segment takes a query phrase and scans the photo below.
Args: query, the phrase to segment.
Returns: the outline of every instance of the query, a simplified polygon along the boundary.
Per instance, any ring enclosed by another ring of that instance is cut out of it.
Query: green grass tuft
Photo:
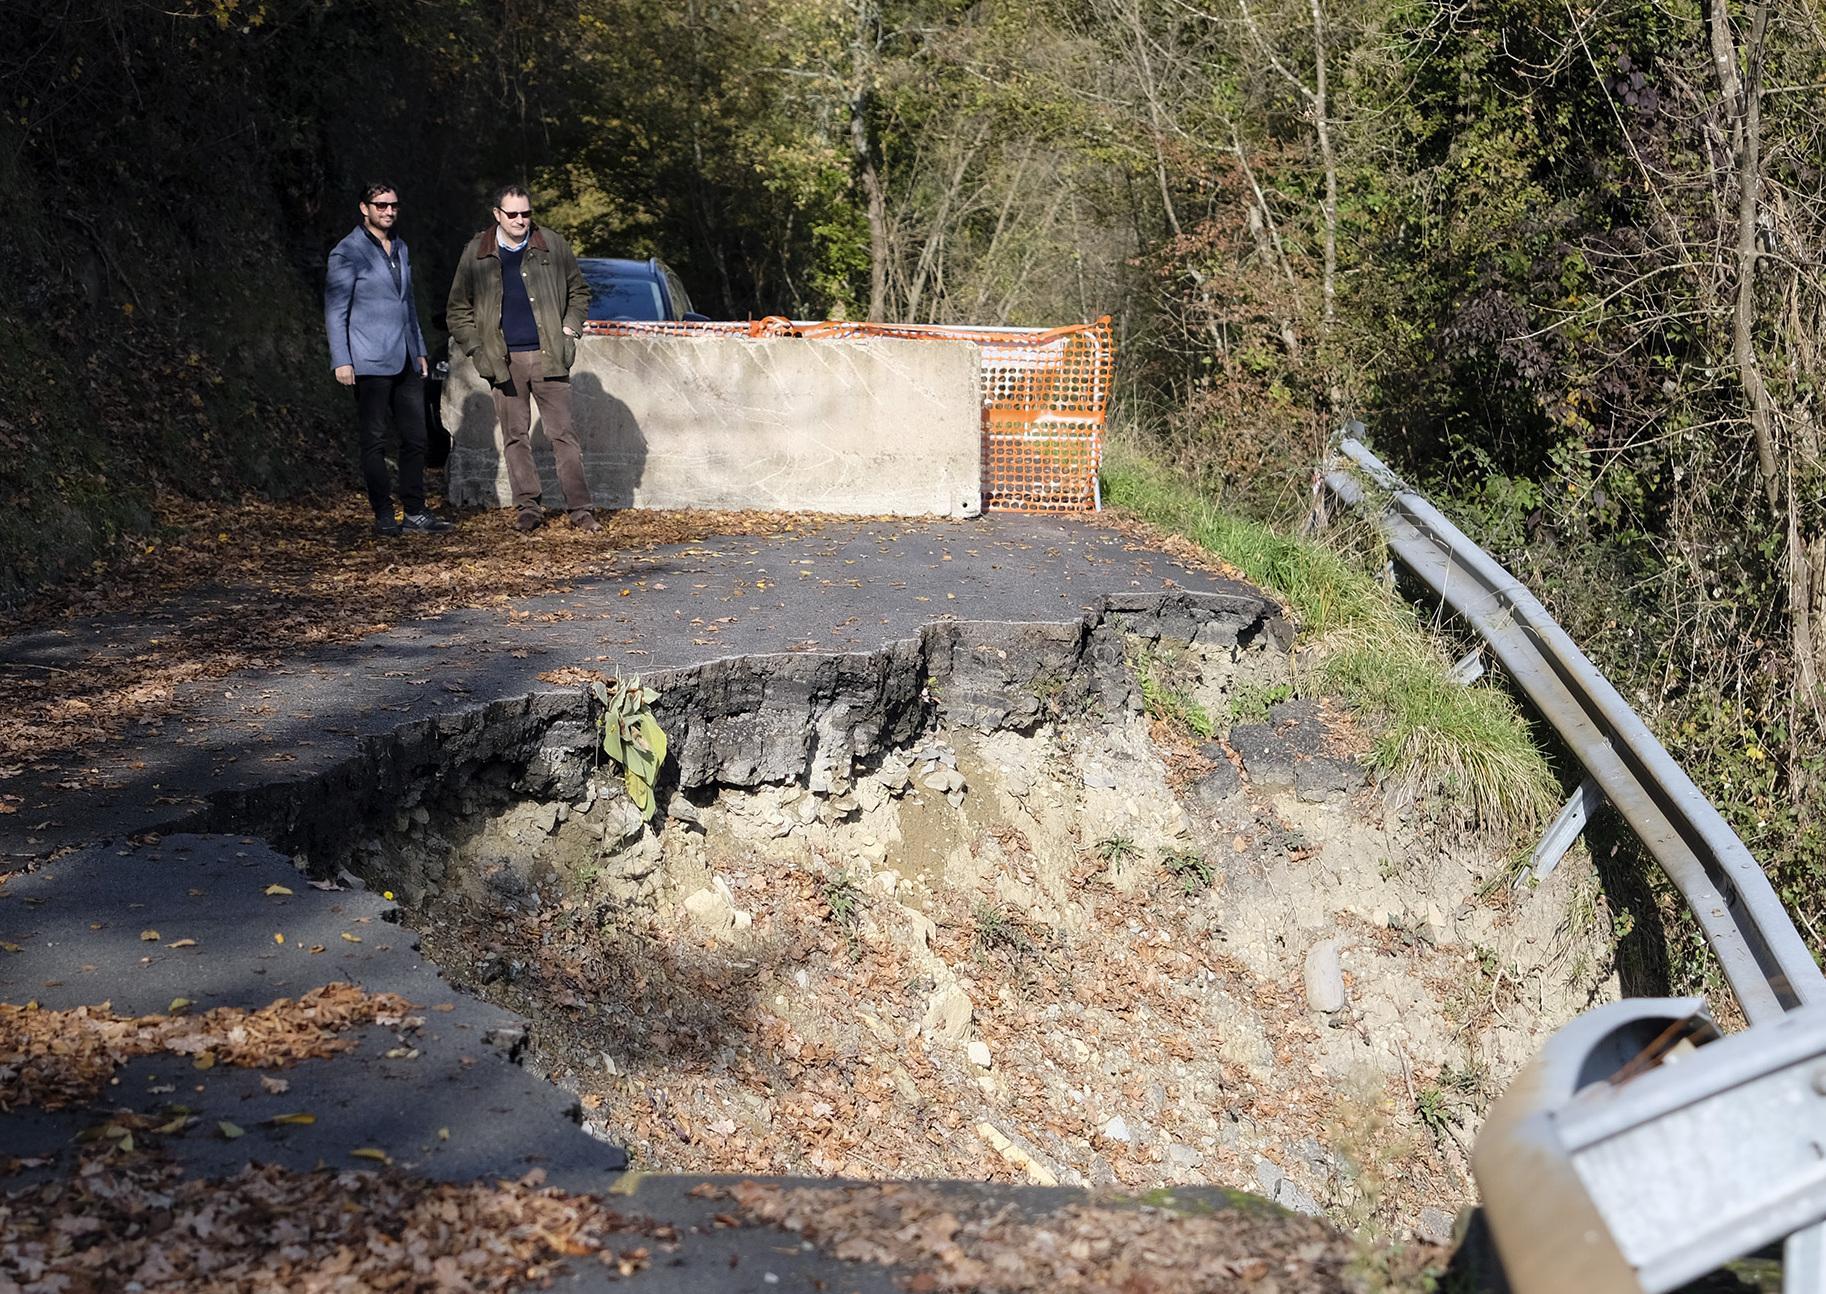
[[[1536,827],[1553,810],[1559,787],[1510,694],[1488,685],[1463,686],[1448,677],[1449,663],[1436,639],[1421,628],[1411,609],[1336,551],[1221,512],[1191,482],[1119,445],[1111,450],[1104,476],[1104,499],[1148,522],[1192,540],[1286,602],[1303,631],[1322,686],[1359,710],[1378,731],[1373,759],[1384,778],[1457,803],[1488,831],[1516,834]]]
[[[1325,687],[1371,718],[1378,732],[1372,758],[1377,769],[1386,777],[1461,804],[1480,822],[1522,830],[1542,822],[1554,809],[1558,786],[1518,707],[1508,693],[1487,685],[1462,686],[1447,675],[1449,664],[1436,642],[1416,629],[1371,635],[1359,630],[1342,631],[1323,642],[1319,673]]]
[[[1166,853],[1162,859],[1162,865],[1167,872],[1178,880],[1181,890],[1186,896],[1191,897],[1211,888],[1215,878],[1215,870],[1203,856],[1193,850],[1178,850]]]
[[[1283,598],[1303,628],[1321,635],[1342,627],[1412,623],[1412,613],[1333,550],[1279,533],[1266,525],[1220,511],[1192,484],[1163,466],[1115,446],[1106,461],[1103,478],[1105,501],[1156,525],[1177,532],[1238,568],[1245,576]]]

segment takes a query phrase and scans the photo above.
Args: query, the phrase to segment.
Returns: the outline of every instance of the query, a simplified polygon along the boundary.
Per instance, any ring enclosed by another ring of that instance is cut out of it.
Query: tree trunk
[[[1314,41],[1315,86],[1311,99],[1315,120],[1315,129],[1324,175],[1325,194],[1322,219],[1323,251],[1322,294],[1324,323],[1329,330],[1335,319],[1337,256],[1337,166],[1330,133],[1328,89],[1328,68],[1322,0],[1311,0],[1310,7]]]
[[[879,11],[875,0],[855,0],[851,48],[850,137],[853,167],[863,196],[870,240],[870,283],[866,318],[872,322],[880,322],[884,313],[889,250],[885,199],[869,127],[869,117],[874,97],[879,31]]]
[[[1826,539],[1809,531],[1795,490],[1796,450],[1781,453],[1775,440],[1776,411],[1760,366],[1755,345],[1755,299],[1759,210],[1762,197],[1761,116],[1762,75],[1769,6],[1762,0],[1749,6],[1745,18],[1746,33],[1741,48],[1732,31],[1726,0],[1712,0],[1709,16],[1712,55],[1726,106],[1732,111],[1738,197],[1735,236],[1736,285],[1732,321],[1732,356],[1745,398],[1760,480],[1772,515],[1785,526],[1787,611],[1797,690],[1810,706],[1818,707],[1826,644],[1818,640],[1826,629]]]
[[[1784,483],[1775,448],[1771,401],[1757,359],[1754,342],[1754,304],[1758,205],[1761,197],[1760,110],[1762,59],[1768,5],[1760,2],[1750,6],[1742,77],[1737,72],[1738,49],[1731,32],[1726,0],[1713,0],[1710,15],[1712,50],[1725,100],[1733,112],[1737,162],[1738,205],[1735,254],[1737,274],[1732,331],[1733,358],[1746,399],[1759,472],[1768,504],[1779,515]]]

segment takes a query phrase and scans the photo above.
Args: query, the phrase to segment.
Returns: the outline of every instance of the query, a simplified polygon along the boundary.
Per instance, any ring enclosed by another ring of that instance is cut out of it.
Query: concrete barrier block
[[[754,509],[874,515],[971,516],[981,510],[981,356],[969,342],[880,338],[829,340],[654,336],[583,338],[571,375],[573,418],[595,503],[608,507]],[[448,497],[461,505],[508,506],[512,501],[491,394],[468,359],[455,356],[443,394],[443,418],[453,440],[448,467]],[[549,507],[562,506],[550,449],[535,418],[534,451]]]

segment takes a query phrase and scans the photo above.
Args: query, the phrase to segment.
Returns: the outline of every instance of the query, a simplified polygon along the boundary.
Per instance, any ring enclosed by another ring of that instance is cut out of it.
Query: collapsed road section
[[[1350,1255],[1309,1222],[1230,1226],[1226,1190],[1244,1190],[1294,1211],[1442,1243],[1471,1191],[1463,1154],[1480,1105],[1558,1022],[1612,992],[1602,896],[1571,868],[1518,913],[1476,902],[1502,863],[1436,806],[1388,800],[1372,782],[1347,718],[1312,700],[1291,702],[1285,632],[1271,603],[1236,589],[1114,595],[1078,620],[937,623],[870,651],[727,657],[646,674],[672,754],[651,821],[604,759],[586,671],[536,693],[415,718],[361,737],[302,777],[226,785],[162,838],[67,857],[6,886],[4,998],[36,1013],[27,1038],[85,1038],[80,1083],[38,1054],[31,1092],[5,1119],[22,1182],[51,1186],[80,1161],[131,1175],[149,1150],[201,1179],[253,1162],[300,1174],[319,1164],[453,1181],[542,1173],[538,1190],[607,1191],[622,1166],[688,1177],[629,1180],[626,1209],[673,1233],[601,1240],[614,1254],[691,1252],[689,1288],[719,1288],[706,1266],[756,1249],[694,1233],[759,1222],[803,1235],[792,1262],[867,1288],[877,1272],[938,1273],[946,1288],[1096,1288],[1142,1216],[1177,1288],[1211,1288],[1202,1265],[1264,1263],[1300,1288],[1345,1288]],[[767,1187],[737,1200],[689,1194],[708,1174],[935,1180],[930,1199],[845,1188],[840,1209]],[[1010,1230],[1006,1209],[1036,1191],[1083,1185],[1199,1209],[1118,1216],[1079,1192],[1032,1197],[1066,1221]],[[911,1224],[945,1213],[956,1228],[930,1247],[887,1241]],[[1048,1233],[1076,1236],[1058,1262],[1034,1251]],[[999,1182],[999,1196],[959,1195],[955,1179]],[[273,1178],[254,1195],[288,1200],[295,1181]]]

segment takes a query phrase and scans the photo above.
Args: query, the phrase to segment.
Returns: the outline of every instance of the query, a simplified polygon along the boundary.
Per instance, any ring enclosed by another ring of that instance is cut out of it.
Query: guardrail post
[[[1602,790],[1593,778],[1587,774],[1566,802],[1547,829],[1531,855],[1530,866],[1516,879],[1516,888],[1542,881],[1552,873],[1584,829],[1591,815],[1605,801]]]
[[[1479,646],[1474,648],[1459,659],[1448,671],[1449,677],[1458,684],[1468,687],[1483,677],[1486,671],[1483,661],[1483,648]]]

